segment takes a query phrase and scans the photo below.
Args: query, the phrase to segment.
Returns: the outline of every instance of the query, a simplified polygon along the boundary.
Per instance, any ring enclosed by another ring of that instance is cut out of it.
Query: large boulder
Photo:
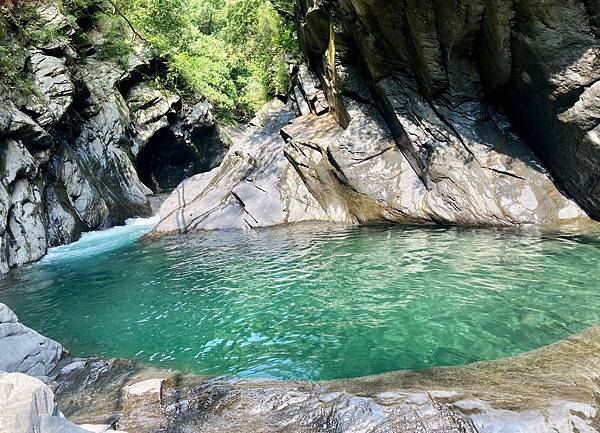
[[[47,380],[55,368],[63,353],[64,349],[59,343],[43,336],[20,323],[14,313],[4,304],[0,303],[0,371],[24,373]]]
[[[207,173],[199,174],[183,181],[163,204],[160,211],[161,220],[155,232],[184,232],[192,230],[259,227],[309,220],[331,220],[329,216],[311,194],[297,172],[286,158],[283,151],[285,143],[277,131],[295,116],[294,111],[280,102],[270,104],[269,113],[263,112],[261,117],[266,126],[244,128],[240,131],[230,131],[232,145],[220,166]]]
[[[27,375],[18,373],[0,373],[0,400],[2,404],[2,410],[0,410],[0,433],[22,433],[41,432],[41,426],[46,416],[58,415],[53,394],[50,388],[41,381]]]

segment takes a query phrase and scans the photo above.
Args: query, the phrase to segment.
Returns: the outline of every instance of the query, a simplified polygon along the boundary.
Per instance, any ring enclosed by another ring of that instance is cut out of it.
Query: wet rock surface
[[[145,367],[124,361],[79,360],[77,368],[64,368],[57,381],[58,404],[68,417],[76,421],[88,420],[97,423],[112,423],[131,432],[209,432],[226,431],[249,432],[437,432],[485,433],[508,432],[554,433],[599,432],[597,395],[599,388],[597,377],[600,329],[592,328],[565,341],[510,359],[479,363],[463,367],[439,368],[417,372],[399,372],[363,378],[326,382],[287,382],[195,377]],[[73,364],[73,360],[62,361]]]

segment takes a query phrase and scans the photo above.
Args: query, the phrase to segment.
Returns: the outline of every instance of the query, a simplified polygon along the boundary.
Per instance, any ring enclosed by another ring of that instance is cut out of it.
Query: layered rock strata
[[[510,160],[529,160],[511,150],[513,141],[524,142],[535,151],[562,189],[571,196],[592,216],[599,217],[600,151],[600,85],[600,36],[598,28],[599,7],[585,0],[553,1],[491,1],[468,0],[459,2],[394,0],[385,3],[366,0],[301,0],[298,18],[304,49],[313,69],[317,72],[337,120],[343,127],[349,122],[346,98],[372,102],[378,106],[404,155],[425,185],[442,182],[457,169],[454,160],[468,162],[463,170],[478,165],[484,169],[489,168],[477,148],[493,147]],[[506,164],[498,164],[496,170],[514,175]],[[439,162],[448,161],[441,169]]]
[[[271,118],[278,119],[268,127],[250,127],[238,134],[222,165],[208,173],[199,174],[181,183],[163,205],[155,232],[183,232],[202,229],[251,228],[313,220],[353,223],[394,222],[475,225],[555,224],[587,219],[585,214],[576,203],[564,196],[557,188],[548,172],[511,129],[506,119],[497,117],[497,139],[488,143],[472,142],[467,151],[460,145],[441,146],[430,156],[426,181],[419,175],[401,150],[378,110],[372,105],[345,99],[348,126],[342,129],[331,112],[319,115],[312,113],[296,118],[278,101],[270,105]],[[419,131],[434,131],[434,126]]]
[[[555,2],[487,2],[468,0],[451,7],[444,1],[415,2],[400,0],[383,3],[359,0],[302,0],[298,12],[300,38],[308,64],[297,67],[290,99],[300,116],[278,132],[254,127],[239,135],[221,167],[182,183],[163,207],[157,232],[266,226],[312,219],[355,223],[392,222],[488,225],[556,224],[586,220],[586,213],[598,217],[600,140],[600,99],[597,84],[600,54],[597,20],[598,10],[585,1]],[[286,112],[271,115],[285,121]]]

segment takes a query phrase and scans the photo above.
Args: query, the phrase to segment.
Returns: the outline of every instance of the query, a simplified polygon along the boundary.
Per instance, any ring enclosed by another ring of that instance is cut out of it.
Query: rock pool
[[[127,226],[85,235],[78,243],[53,249],[42,261],[12,272],[0,282],[0,300],[13,308],[23,323],[60,342],[74,355],[124,357],[196,374],[310,380],[348,378],[399,370],[464,364],[514,355],[561,340],[600,321],[600,303],[596,302],[600,291],[600,231],[591,232],[417,227],[351,227],[310,224],[253,231],[206,232],[149,241],[139,238],[153,226],[154,220],[137,220]]]

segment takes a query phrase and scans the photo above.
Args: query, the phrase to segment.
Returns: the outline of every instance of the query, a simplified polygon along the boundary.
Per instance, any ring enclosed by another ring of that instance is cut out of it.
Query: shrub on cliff
[[[266,101],[279,94],[285,94],[288,89],[287,67],[284,58],[287,53],[294,54],[297,49],[291,17],[279,4],[276,9],[269,0],[59,0],[58,7],[69,20],[74,34],[67,35],[42,23],[35,14],[40,2],[3,3],[0,7],[0,80],[12,86],[23,86],[25,47],[59,42],[64,45],[71,43],[86,48],[79,50],[80,56],[95,55],[102,59],[110,59],[125,65],[136,38],[151,46],[168,67],[158,78],[159,85],[176,89],[193,97],[203,95],[211,100],[222,117],[248,117]],[[284,3],[290,0],[279,0]]]

